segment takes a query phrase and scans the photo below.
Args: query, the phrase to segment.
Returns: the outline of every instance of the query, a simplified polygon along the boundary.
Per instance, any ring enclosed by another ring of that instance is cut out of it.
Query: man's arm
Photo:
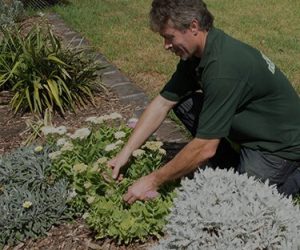
[[[133,132],[128,141],[119,154],[113,159],[109,161],[109,165],[113,168],[113,178],[117,178],[119,174],[119,171],[122,166],[126,164],[131,155],[133,151],[139,148],[148,138],[161,124],[165,118],[168,113],[176,103],[168,100],[159,95],[148,105],[146,109],[143,113],[138,122]]]
[[[189,143],[177,154],[175,158],[159,169],[155,171],[148,175],[141,178],[137,181],[129,188],[127,193],[124,197],[125,201],[131,204],[136,200],[145,200],[153,197],[153,196],[160,185],[168,181],[177,179],[193,171],[200,165],[202,165],[215,154],[220,140],[218,139],[203,139],[195,138]]]

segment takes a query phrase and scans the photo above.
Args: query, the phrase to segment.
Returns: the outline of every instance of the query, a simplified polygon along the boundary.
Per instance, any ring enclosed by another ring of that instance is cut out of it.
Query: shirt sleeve
[[[230,131],[233,118],[238,109],[238,106],[240,102],[244,83],[240,80],[227,78],[218,78],[209,80],[209,82],[205,83],[204,90],[204,100],[202,109],[199,117],[198,126],[196,137],[206,139],[215,139],[224,137],[228,136]]]
[[[199,89],[199,86],[197,86],[197,82],[195,76],[195,70],[191,62],[187,61],[180,60],[180,61],[177,66],[177,68],[175,72],[167,83],[162,90],[161,89],[160,95],[168,100],[177,102],[179,101],[184,97],[198,89]]]

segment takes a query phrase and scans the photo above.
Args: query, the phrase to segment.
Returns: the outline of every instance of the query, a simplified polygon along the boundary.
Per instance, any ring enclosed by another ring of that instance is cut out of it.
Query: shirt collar
[[[208,61],[210,57],[212,48],[215,40],[220,32],[219,31],[219,30],[213,27],[209,30],[209,31],[207,36],[205,46],[204,51],[199,64],[197,68],[204,68]]]

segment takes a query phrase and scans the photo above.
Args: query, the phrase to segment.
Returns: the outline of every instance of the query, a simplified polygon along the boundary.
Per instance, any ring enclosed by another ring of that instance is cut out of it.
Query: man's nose
[[[165,39],[164,42],[164,47],[167,51],[168,50],[172,48],[172,43],[171,43]]]

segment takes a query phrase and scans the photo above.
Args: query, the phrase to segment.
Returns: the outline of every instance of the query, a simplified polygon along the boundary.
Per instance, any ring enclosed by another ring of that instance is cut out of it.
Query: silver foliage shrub
[[[12,25],[21,18],[24,14],[24,7],[21,1],[15,0],[10,1],[10,3],[6,3],[4,0],[0,0],[0,26],[5,26]]]
[[[279,194],[275,187],[270,187],[267,182],[265,184],[243,175],[239,175],[230,170],[229,171],[217,169],[215,170],[208,168],[195,173],[194,179],[185,179],[178,191],[178,196],[175,200],[173,209],[168,219],[168,223],[166,229],[166,238],[160,241],[160,244],[153,248],[157,250],[176,249],[204,250],[209,249],[219,250],[264,249],[280,249],[287,250],[300,249],[300,214],[298,206],[294,206],[291,198],[287,198]]]
[[[6,244],[12,245],[18,242],[23,241],[28,238],[35,238],[46,233],[50,229],[52,225],[57,224],[65,215],[67,204],[66,205],[68,194],[67,187],[68,183],[64,180],[53,180],[50,175],[51,163],[49,158],[47,149],[43,149],[36,152],[33,147],[21,148],[10,154],[0,157],[0,249]]]

